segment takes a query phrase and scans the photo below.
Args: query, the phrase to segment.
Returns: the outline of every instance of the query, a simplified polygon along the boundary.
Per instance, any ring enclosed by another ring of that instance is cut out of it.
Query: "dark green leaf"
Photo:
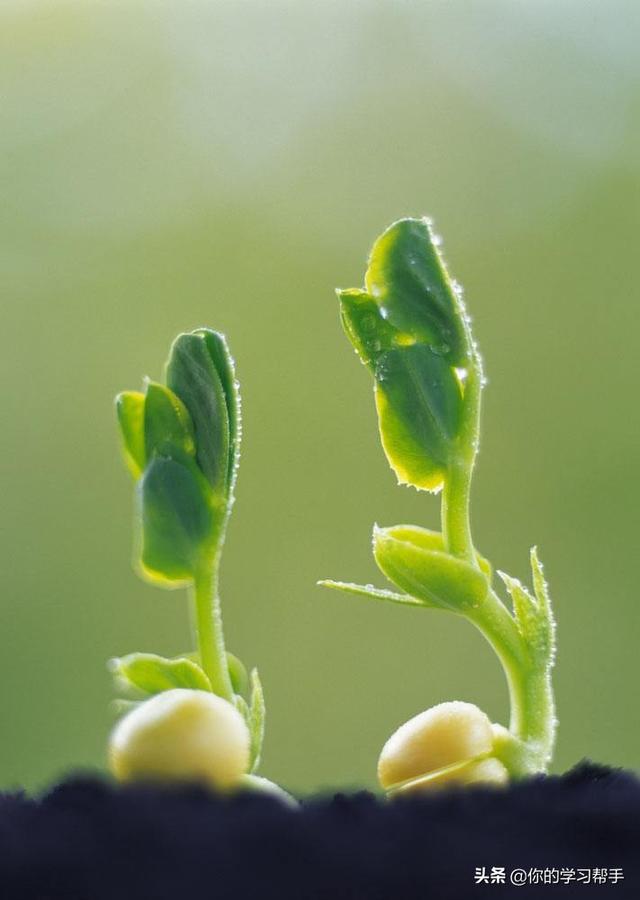
[[[416,344],[404,348],[387,351],[378,358],[375,368],[376,382],[376,399],[382,443],[389,462],[400,482],[431,490],[439,488],[443,480],[462,414],[462,395],[461,386],[456,373],[441,356],[436,356],[426,345]]]
[[[208,486],[196,465],[156,456],[148,466],[141,481],[139,491],[141,507],[142,542],[141,563],[144,573],[151,579],[162,583],[179,584],[191,581],[197,568],[210,552],[216,533],[216,519],[210,500]]]
[[[365,283],[368,294],[376,300],[385,319],[397,330],[428,346],[435,352],[443,356],[451,366],[464,367],[469,360],[469,349],[462,319],[462,309],[446,270],[427,220],[406,218],[395,222],[376,241],[371,252]]]
[[[210,329],[198,329],[195,333],[203,337],[221,383],[226,405],[229,428],[229,458],[228,477],[229,491],[232,492],[239,458],[241,431],[241,410],[239,388],[235,373],[235,366],[225,336]]]
[[[167,366],[166,378],[169,388],[182,400],[189,412],[195,428],[198,463],[217,497],[228,497],[230,462],[230,429],[226,398],[220,378],[213,361],[204,335],[200,333],[182,334],[174,341]]]
[[[449,279],[426,220],[406,219],[395,223],[375,243],[369,262],[364,290],[339,291],[342,323],[348,336],[362,360],[373,373],[376,383],[376,399],[382,443],[388,459],[400,482],[410,484],[422,489],[438,490],[443,484],[449,467],[459,449],[456,445],[464,418],[465,380],[472,352],[463,305]]]

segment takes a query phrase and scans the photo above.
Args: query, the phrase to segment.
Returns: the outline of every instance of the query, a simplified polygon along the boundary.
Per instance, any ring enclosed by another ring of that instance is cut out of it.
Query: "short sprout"
[[[378,777],[383,789],[392,792],[420,791],[451,783],[487,782],[501,784],[507,782],[508,776],[504,765],[492,755],[494,748],[494,731],[489,718],[476,706],[467,702],[454,701],[442,703],[417,715],[399,727],[383,747],[378,764]]]
[[[241,432],[239,387],[232,358],[224,335],[201,327],[174,340],[165,369],[165,384],[145,380],[145,392],[125,391],[117,397],[117,413],[125,459],[135,481],[138,569],[145,578],[165,588],[187,587],[191,596],[195,649],[169,659],[149,652],[128,654],[112,660],[109,666],[121,698],[117,706],[131,711],[116,727],[110,741],[111,767],[117,778],[201,778],[218,787],[238,785],[240,777],[255,773],[259,765],[264,732],[265,706],[261,682],[256,668],[248,672],[239,658],[227,651],[223,633],[219,585],[220,560],[234,498]],[[255,784],[245,779],[242,788]]]

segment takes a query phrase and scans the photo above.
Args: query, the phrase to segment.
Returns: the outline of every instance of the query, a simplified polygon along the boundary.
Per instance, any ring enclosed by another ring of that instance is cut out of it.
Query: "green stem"
[[[514,739],[508,748],[509,766],[515,776],[545,770],[551,755],[555,736],[555,714],[549,661],[546,657],[537,659],[520,635],[513,617],[491,589],[484,604],[476,610],[471,611],[468,617],[479,629],[491,645],[499,658],[505,673],[509,690],[511,714],[509,730]]]
[[[535,648],[527,646],[512,615],[491,588],[485,600],[478,608],[468,610],[466,615],[479,629],[494,649],[504,669],[509,691],[511,715],[509,732],[505,732],[497,742],[503,761],[515,777],[546,770],[554,744],[556,720],[550,674],[551,664],[546,656],[536,656]],[[478,568],[470,526],[470,489],[478,446],[483,375],[481,359],[475,350],[471,349],[471,363],[464,386],[464,418],[457,442],[458,451],[450,464],[445,481],[442,502],[442,529],[445,546],[450,554],[464,559]],[[473,348],[472,338],[468,331],[469,347]]]
[[[550,670],[548,665],[532,665],[530,668],[507,675],[511,698],[511,712],[510,731],[519,740],[526,744],[532,756],[528,771],[545,771],[550,760],[555,738],[556,721]]]
[[[233,701],[233,691],[229,674],[225,648],[218,588],[218,572],[220,555],[217,551],[213,557],[205,561],[196,574],[193,585],[196,633],[199,653],[202,666],[210,681],[214,693],[228,700]]]
[[[466,462],[457,462],[450,466],[443,490],[442,505],[442,528],[445,545],[451,555],[457,556],[472,561],[474,556],[469,514],[470,492],[472,469]]]
[[[482,375],[481,361],[477,354],[472,353],[472,363],[466,377],[464,392],[464,418],[457,442],[458,450],[449,467],[443,490],[442,507],[442,528],[445,545],[451,554],[475,563],[475,556],[471,533],[469,509],[471,481],[478,447],[481,407]]]

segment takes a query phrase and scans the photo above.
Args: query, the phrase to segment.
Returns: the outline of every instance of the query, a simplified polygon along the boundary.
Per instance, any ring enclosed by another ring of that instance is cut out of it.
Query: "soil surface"
[[[265,796],[218,797],[198,787],[162,788],[146,786],[116,787],[96,777],[71,778],[35,800],[23,794],[0,794],[0,899],[5,900],[233,900],[276,898],[280,900],[441,900],[503,896],[525,898],[640,898],[640,781],[629,773],[584,763],[562,777],[538,777],[502,790],[467,788],[387,803],[364,792],[305,799],[300,810],[292,810]]]

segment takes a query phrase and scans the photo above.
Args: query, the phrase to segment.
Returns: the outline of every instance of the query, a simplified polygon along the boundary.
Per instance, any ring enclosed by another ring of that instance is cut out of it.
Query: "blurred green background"
[[[480,635],[461,619],[352,600],[313,586],[320,576],[381,583],[369,551],[372,523],[438,524],[438,500],[397,486],[379,447],[369,379],[340,331],[333,288],[360,285],[371,240],[397,216],[429,214],[435,219],[454,276],[463,283],[490,380],[485,396],[483,442],[474,490],[474,526],[479,547],[499,567],[525,579],[529,545],[538,542],[555,599],[559,627],[557,772],[584,756],[619,765],[639,765],[638,680],[638,327],[637,244],[640,222],[640,68],[637,3],[629,2],[248,2],[5,2],[0,5],[1,124],[1,435],[0,786],[41,787],[72,768],[103,766],[111,690],[104,660],[135,649],[178,654],[190,641],[186,597],[142,584],[131,571],[132,487],[119,455],[111,398],[119,389],[137,387],[144,373],[158,378],[174,334],[204,324],[226,331],[239,367],[245,415],[244,454],[223,569],[223,599],[228,646],[250,664],[259,663],[269,706],[263,773],[298,791],[338,785],[373,785],[377,752],[396,725],[437,701],[457,698],[479,703],[494,719],[505,720],[508,700],[500,667]]]

